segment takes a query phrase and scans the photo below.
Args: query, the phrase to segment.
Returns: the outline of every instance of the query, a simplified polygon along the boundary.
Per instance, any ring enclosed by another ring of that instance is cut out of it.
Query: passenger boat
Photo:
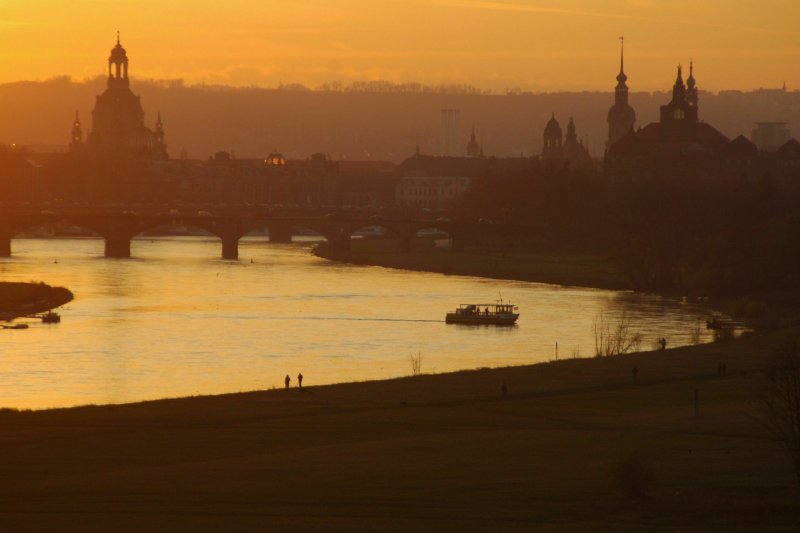
[[[446,323],[482,325],[480,324],[492,325],[509,326],[514,325],[519,316],[518,307],[514,305],[502,302],[493,304],[462,304],[453,312],[446,314]]]
[[[56,323],[60,323],[61,319],[60,315],[57,313],[52,311],[48,311],[48,312],[42,315],[41,319],[43,323],[49,323],[51,324]]]

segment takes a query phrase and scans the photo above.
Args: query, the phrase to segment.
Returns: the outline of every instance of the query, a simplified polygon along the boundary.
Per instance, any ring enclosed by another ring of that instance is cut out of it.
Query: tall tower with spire
[[[476,138],[475,129],[473,125],[471,137],[467,145],[467,157],[478,157],[482,154],[482,149]]]
[[[660,122],[664,127],[673,128],[679,128],[688,124],[694,124],[698,122],[698,108],[696,104],[696,88],[693,73],[690,77],[690,86],[688,89],[683,80],[682,73],[682,68],[679,64],[677,72],[677,77],[673,87],[672,101],[660,108]]]
[[[698,107],[698,92],[696,84],[696,80],[693,74],[693,61],[690,61],[690,74],[687,80],[687,100],[690,105],[696,108]]]
[[[620,37],[621,46],[620,63],[620,71],[616,78],[617,82],[615,89],[615,103],[609,110],[607,119],[609,127],[609,132],[607,144],[607,148],[624,136],[633,128],[636,121],[636,114],[633,108],[629,105],[628,96],[627,76],[624,71],[624,37]]]

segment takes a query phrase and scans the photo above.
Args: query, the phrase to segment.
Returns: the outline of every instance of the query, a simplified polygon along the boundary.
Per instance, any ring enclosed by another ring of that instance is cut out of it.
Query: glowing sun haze
[[[131,76],[136,78],[183,79],[188,83],[275,86],[281,82],[313,86],[332,81],[345,82],[382,79],[398,82],[462,83],[500,91],[510,88],[541,91],[560,90],[612,90],[617,67],[619,35],[626,36],[626,68],[632,90],[669,89],[676,65],[694,60],[700,88],[710,90],[779,87],[785,79],[790,89],[800,86],[800,3],[796,0],[275,0],[85,0],[0,0],[0,82],[70,75],[78,79],[105,74],[107,54],[119,29],[131,60]]]

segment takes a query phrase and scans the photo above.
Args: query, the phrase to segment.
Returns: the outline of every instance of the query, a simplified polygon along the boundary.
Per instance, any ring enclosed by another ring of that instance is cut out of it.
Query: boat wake
[[[315,317],[303,316],[288,317],[286,316],[270,316],[268,317],[258,317],[259,320],[293,320],[316,321],[348,321],[371,322],[401,322],[424,323],[443,323],[443,320],[425,319],[409,319],[391,318],[369,317],[331,317],[319,316]]]

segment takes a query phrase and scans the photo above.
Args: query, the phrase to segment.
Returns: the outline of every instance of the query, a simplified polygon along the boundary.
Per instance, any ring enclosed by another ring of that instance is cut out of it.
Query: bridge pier
[[[329,245],[331,249],[332,253],[332,257],[338,259],[343,259],[348,257],[350,253],[350,235],[346,235],[335,239],[329,239]]]
[[[269,242],[276,243],[292,243],[292,227],[290,224],[274,223],[270,223],[268,226]]]
[[[11,257],[11,236],[0,236],[0,257]]]
[[[239,237],[222,237],[222,258],[228,260],[238,260],[239,255],[238,252],[238,247]]]
[[[105,237],[105,257],[110,258],[131,258],[130,245],[130,237],[120,237],[116,236],[114,237]]]

